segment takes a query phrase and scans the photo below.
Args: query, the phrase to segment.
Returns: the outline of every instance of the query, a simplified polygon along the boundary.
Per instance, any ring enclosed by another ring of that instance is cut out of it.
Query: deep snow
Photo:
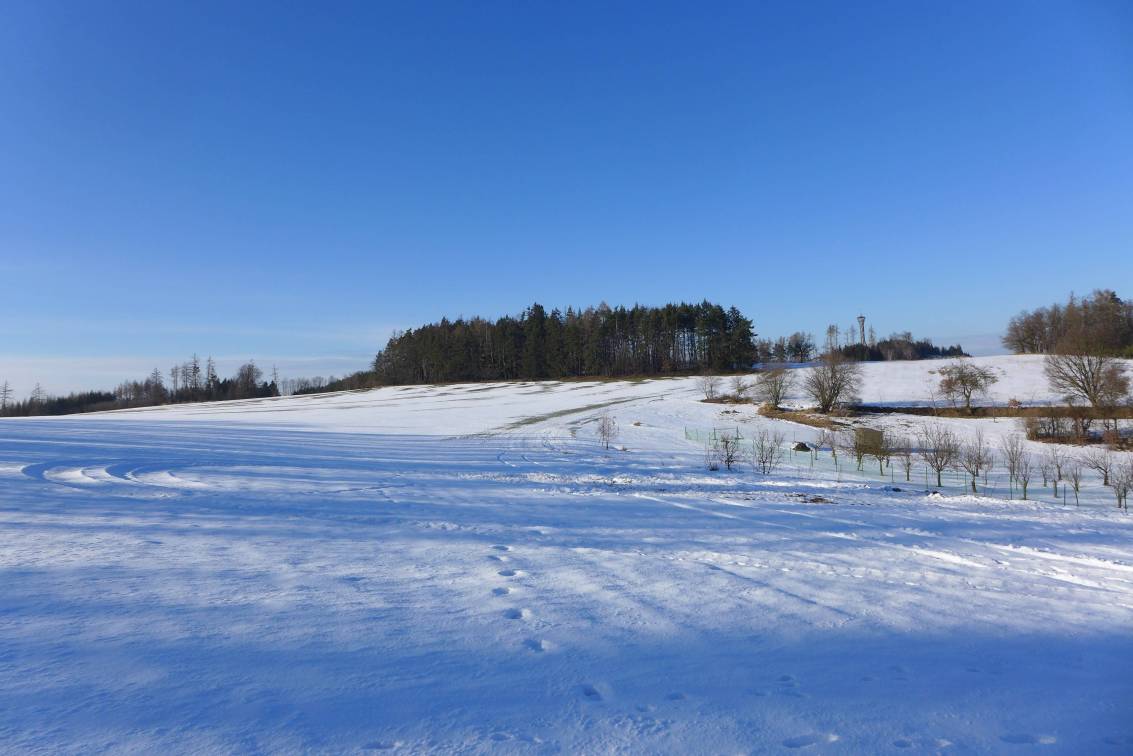
[[[957,485],[927,497],[923,486],[834,468],[800,455],[770,479],[746,471],[708,473],[693,434],[736,425],[747,435],[772,422],[699,402],[692,379],[638,382],[509,384],[421,387],[0,423],[0,750],[15,752],[481,751],[504,752],[752,752],[1133,753],[1133,525],[1095,485],[1081,506],[1007,500],[1004,485],[967,497]],[[876,401],[913,400],[928,363],[871,378]],[[617,417],[626,451],[603,451],[594,441],[594,421],[603,410]],[[1041,393],[1034,368],[1007,362],[1018,386]],[[811,437],[801,426],[785,425],[791,438]]]

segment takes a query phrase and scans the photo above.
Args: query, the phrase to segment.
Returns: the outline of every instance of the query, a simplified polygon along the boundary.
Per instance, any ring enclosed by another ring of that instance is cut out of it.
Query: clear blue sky
[[[54,390],[117,382],[196,353],[283,363],[290,375],[362,368],[392,330],[447,316],[515,313],[534,300],[552,306],[710,299],[745,310],[765,336],[847,323],[862,310],[883,334],[900,328],[985,349],[1014,312],[1106,285],[1133,297],[1133,2],[1092,2],[392,3],[3,2],[0,47],[0,368],[25,392],[33,374]]]

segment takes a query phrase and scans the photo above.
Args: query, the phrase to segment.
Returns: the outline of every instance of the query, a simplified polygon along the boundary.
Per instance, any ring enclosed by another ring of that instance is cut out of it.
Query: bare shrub
[[[747,395],[751,388],[745,377],[741,375],[737,375],[732,378],[731,383],[731,395],[737,400],[743,400]]]
[[[759,374],[755,388],[756,398],[762,403],[777,408],[781,406],[794,382],[794,375],[789,371],[782,368],[776,368]]]
[[[721,380],[718,376],[705,375],[698,378],[697,383],[698,387],[702,392],[706,400],[712,400],[718,397]]]

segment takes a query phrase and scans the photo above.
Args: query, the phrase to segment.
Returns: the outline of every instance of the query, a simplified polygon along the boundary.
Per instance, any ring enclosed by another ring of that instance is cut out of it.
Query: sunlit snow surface
[[[632,383],[507,384],[404,389],[0,424],[0,752],[127,752],[577,752],[1105,753],[1133,753],[1133,523],[1100,498],[1079,508],[982,496],[926,496],[922,486],[810,471],[802,464],[766,480],[750,471],[708,473],[684,429],[738,424],[750,433],[766,422],[697,402],[693,380]],[[604,409],[617,417],[625,450],[605,452],[594,441],[594,420]]]

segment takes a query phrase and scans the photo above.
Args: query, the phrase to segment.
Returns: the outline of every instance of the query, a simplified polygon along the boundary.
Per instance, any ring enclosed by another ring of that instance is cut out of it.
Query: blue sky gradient
[[[514,313],[534,300],[552,306],[710,299],[742,308],[765,336],[846,324],[861,310],[881,333],[905,329],[986,352],[1016,311],[1103,286],[1133,297],[1133,5],[1127,2],[787,3],[80,3],[4,2],[0,55],[0,371],[25,393],[36,379],[55,391],[110,385],[196,353],[282,364],[287,375],[339,373],[364,366],[393,330],[448,316]]]

